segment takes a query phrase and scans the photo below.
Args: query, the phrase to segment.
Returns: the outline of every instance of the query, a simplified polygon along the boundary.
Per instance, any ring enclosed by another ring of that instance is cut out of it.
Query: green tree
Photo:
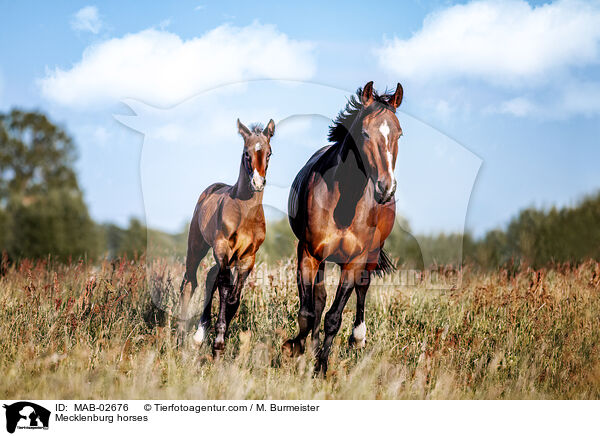
[[[7,114],[0,114],[0,233],[0,242],[11,258],[54,256],[63,260],[70,257],[95,256],[99,250],[99,242],[95,225],[89,216],[73,167],[76,156],[73,141],[62,128],[54,124],[43,114],[36,112],[27,112],[15,109]]]

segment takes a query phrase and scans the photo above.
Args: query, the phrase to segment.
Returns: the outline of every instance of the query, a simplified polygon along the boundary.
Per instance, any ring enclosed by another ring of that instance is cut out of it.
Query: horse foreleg
[[[315,368],[316,375],[320,372],[324,375],[326,375],[329,356],[334,337],[338,332],[340,328],[342,319],[342,312],[348,301],[357,280],[357,274],[362,274],[362,268],[358,269],[351,265],[342,265],[342,271],[335,298],[330,309],[327,313],[325,317],[324,327],[325,335],[323,343],[317,354],[317,360]]]
[[[349,337],[348,342],[349,346],[354,346],[361,349],[366,343],[366,326],[364,318],[364,312],[366,296],[370,283],[370,273],[359,283],[355,283],[356,301],[356,314],[352,332]]]
[[[226,320],[226,332],[228,331],[230,323],[237,311],[240,304],[241,294],[242,289],[246,280],[253,268],[255,259],[254,255],[246,258],[239,261],[236,265],[236,274],[235,281],[233,285],[232,291],[228,297],[225,316]]]
[[[315,310],[314,303],[313,286],[320,262],[308,253],[302,244],[298,244],[298,251],[297,283],[299,292],[300,306],[298,315],[299,333],[294,339],[287,340],[282,347],[284,352],[289,355],[294,356],[304,353],[306,338],[313,328],[315,320]]]
[[[319,345],[319,336],[321,319],[324,307],[325,307],[327,294],[324,279],[325,262],[322,262],[318,270],[314,285],[314,299],[315,317],[311,336],[313,349],[316,353]]]
[[[229,267],[222,267],[219,271],[217,279],[217,286],[219,290],[219,311],[215,328],[216,332],[215,340],[213,346],[213,358],[219,358],[224,350],[225,343],[226,325],[227,327],[226,317],[227,301],[233,289],[232,282],[231,272]]]

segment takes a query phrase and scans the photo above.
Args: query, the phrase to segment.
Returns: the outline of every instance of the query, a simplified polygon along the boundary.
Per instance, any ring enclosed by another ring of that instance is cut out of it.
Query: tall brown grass
[[[418,281],[408,286],[389,285],[389,278],[377,281],[370,291],[367,302],[367,346],[361,350],[348,349],[346,343],[354,316],[353,298],[345,310],[343,324],[332,351],[329,376],[324,380],[313,377],[313,353],[291,360],[284,357],[279,349],[284,339],[295,333],[298,302],[292,259],[253,273],[245,289],[238,315],[232,323],[224,359],[213,363],[209,344],[197,348],[188,343],[178,349],[169,317],[155,306],[149,290],[144,261],[121,261],[90,265],[82,262],[68,265],[26,261],[6,269],[0,280],[0,393],[3,398],[80,399],[119,398],[246,399],[405,399],[600,398],[600,263],[588,262],[576,267],[564,266],[543,270],[499,271],[489,274],[464,271],[461,288],[434,292]],[[153,295],[167,310],[177,305],[174,291],[178,286],[183,266],[164,261],[162,282],[172,295]],[[204,262],[198,273],[201,284],[209,266]],[[199,289],[193,301],[197,311],[204,290]],[[335,290],[330,286],[328,302]]]

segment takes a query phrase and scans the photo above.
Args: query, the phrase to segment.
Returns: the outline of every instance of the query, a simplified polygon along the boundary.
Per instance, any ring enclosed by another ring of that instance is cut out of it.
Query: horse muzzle
[[[262,192],[266,183],[265,177],[263,177],[257,172],[259,171],[254,170],[250,181],[250,184],[254,192]]]
[[[394,196],[396,189],[397,183],[395,179],[392,179],[392,183],[388,185],[385,182],[379,181],[375,184],[375,189],[374,196],[377,203],[382,204],[389,202]]]

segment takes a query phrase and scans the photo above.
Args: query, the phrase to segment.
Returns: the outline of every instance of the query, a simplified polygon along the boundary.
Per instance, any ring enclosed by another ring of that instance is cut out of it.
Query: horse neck
[[[355,132],[354,136],[349,132],[344,141],[339,146],[336,156],[338,160],[335,174],[337,180],[344,183],[344,176],[350,173],[355,173],[356,177],[356,183],[367,177],[367,172],[363,162],[363,159],[359,151],[359,147],[362,147],[362,143],[356,144],[352,137],[355,137],[361,138]]]
[[[239,173],[237,181],[233,187],[233,196],[239,200],[248,201],[252,203],[261,204],[263,196],[263,191],[255,192],[251,187],[250,182],[250,178],[248,174],[244,165],[243,156],[240,165]]]

